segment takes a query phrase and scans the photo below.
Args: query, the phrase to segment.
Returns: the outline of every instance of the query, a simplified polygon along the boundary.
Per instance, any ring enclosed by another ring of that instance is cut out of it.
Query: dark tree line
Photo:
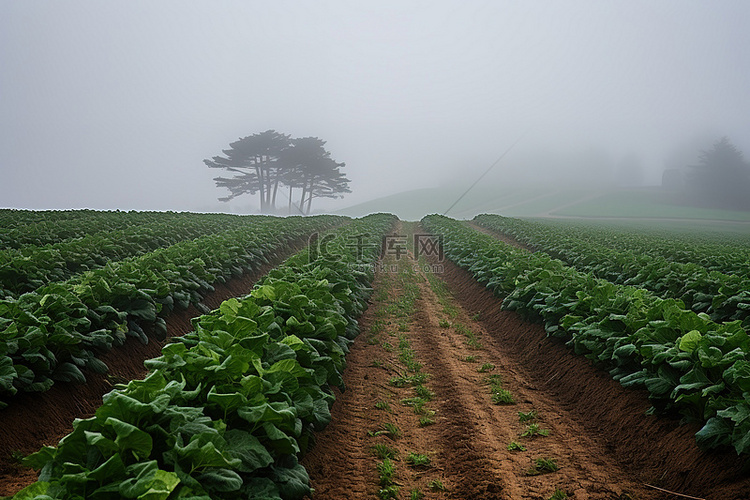
[[[745,159],[742,152],[730,142],[726,136],[714,143],[711,149],[700,151],[698,164],[689,167],[685,180],[686,186],[693,198],[692,202],[700,205],[721,208],[746,210],[750,209],[750,164]]]
[[[287,213],[301,212],[309,215],[313,198],[336,198],[350,192],[349,181],[340,169],[346,165],[335,161],[324,147],[325,141],[315,137],[294,138],[270,129],[232,142],[229,149],[223,150],[224,156],[216,156],[203,162],[210,168],[224,169],[231,176],[214,178],[217,187],[229,189],[229,195],[218,199],[226,202],[243,194],[258,194],[261,211],[265,213],[278,212],[277,201],[280,191],[287,199]]]

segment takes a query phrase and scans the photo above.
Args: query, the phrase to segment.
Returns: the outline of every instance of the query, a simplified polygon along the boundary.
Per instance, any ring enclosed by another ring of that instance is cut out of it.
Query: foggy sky
[[[509,177],[545,180],[580,176],[575,168],[582,158],[604,158],[602,170],[631,154],[643,164],[646,183],[657,183],[666,164],[682,161],[725,134],[750,157],[750,29],[750,2],[738,1],[416,1],[131,1],[127,2],[4,0],[0,5],[0,207],[168,210],[225,210],[256,205],[254,197],[244,196],[226,205],[215,200],[227,193],[211,181],[219,172],[202,164],[237,138],[270,129],[300,137],[314,135],[326,141],[334,159],[345,162],[353,193],[343,200],[319,206],[341,207],[381,195],[453,181],[469,184],[525,131],[529,131],[497,168]]]

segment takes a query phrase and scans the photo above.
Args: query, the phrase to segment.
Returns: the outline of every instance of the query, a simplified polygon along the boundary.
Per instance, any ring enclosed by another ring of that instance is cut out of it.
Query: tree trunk
[[[306,212],[306,216],[310,214],[312,198],[313,197],[314,185],[314,177],[315,176],[311,177],[310,186],[308,196]]]
[[[293,192],[293,188],[290,184],[289,189],[289,193],[288,200],[289,198],[288,209],[288,215],[291,215],[292,213],[292,206]]]
[[[263,183],[262,170],[260,164],[256,163],[255,168],[258,179],[259,185],[259,192],[260,208],[261,212],[265,212],[264,193],[264,187]]]
[[[307,181],[303,184],[299,207],[300,212],[304,213],[303,211],[307,193]]]
[[[271,204],[275,212],[276,206],[276,202],[277,194],[279,183],[279,175],[277,171],[275,177],[274,182],[274,186]]]

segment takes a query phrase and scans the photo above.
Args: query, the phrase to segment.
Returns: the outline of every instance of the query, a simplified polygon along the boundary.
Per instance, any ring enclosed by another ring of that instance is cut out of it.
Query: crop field
[[[434,214],[409,223],[393,215],[285,217],[159,212],[39,211],[0,210],[0,495],[21,499],[374,499],[748,499],[750,479],[750,236],[740,231],[692,231],[481,215],[468,222]]]

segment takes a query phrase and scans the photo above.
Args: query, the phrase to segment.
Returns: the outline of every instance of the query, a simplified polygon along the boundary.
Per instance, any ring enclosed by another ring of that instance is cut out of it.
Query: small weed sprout
[[[484,363],[484,364],[476,370],[480,373],[485,373],[489,371],[491,371],[495,369],[495,365],[491,363]]]
[[[533,421],[537,418],[537,414],[536,410],[531,410],[530,412],[526,413],[519,411],[518,414],[519,418],[519,422],[529,422]]]
[[[526,451],[526,447],[523,445],[515,441],[512,441],[507,447],[508,451]]]
[[[393,484],[396,472],[396,469],[391,459],[387,458],[377,465],[379,476],[380,486],[388,486]]]
[[[568,498],[568,496],[566,492],[562,490],[556,488],[555,491],[549,499],[550,500],[564,500]]]
[[[506,389],[500,389],[497,391],[492,393],[491,398],[492,402],[497,405],[506,404],[515,404],[515,401],[511,393]]]
[[[400,430],[395,424],[391,423],[384,423],[383,428],[386,434],[393,439],[395,439],[401,436],[401,432]]]
[[[424,493],[417,488],[416,488],[412,490],[411,489],[409,499],[412,500],[422,500],[424,497]]]
[[[409,466],[416,467],[429,467],[431,462],[430,458],[426,455],[413,452],[410,452],[406,458],[406,462]]]
[[[421,427],[425,427],[427,426],[432,425],[436,422],[433,419],[428,416],[421,416],[419,420],[419,426]]]
[[[445,319],[441,319],[439,322],[439,326],[442,328],[448,328],[451,326],[449,321]]]
[[[433,479],[427,483],[427,487],[432,491],[434,492],[439,491],[446,491],[446,488],[440,479]]]
[[[535,423],[532,423],[527,426],[525,431],[521,434],[521,438],[522,437],[549,436],[549,430],[540,428],[539,424]]]
[[[382,443],[379,443],[372,446],[371,449],[372,453],[377,457],[381,459],[396,459],[398,455],[398,451],[394,448]]]
[[[388,402],[384,401],[379,401],[374,404],[375,408],[385,411],[390,412],[392,411]]]
[[[536,475],[544,473],[555,472],[559,470],[559,466],[557,464],[556,459],[552,458],[537,458],[533,467],[527,471],[527,475]]]

